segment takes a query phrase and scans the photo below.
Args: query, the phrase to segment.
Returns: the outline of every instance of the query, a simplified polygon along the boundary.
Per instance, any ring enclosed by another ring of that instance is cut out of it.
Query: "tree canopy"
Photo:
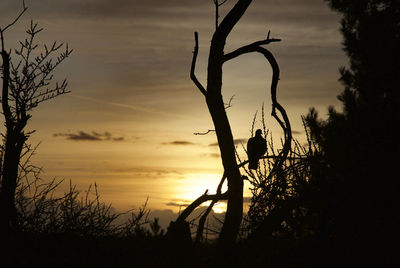
[[[318,182],[325,204],[322,209],[325,239],[334,237],[341,241],[351,241],[346,245],[362,251],[367,248],[383,252],[390,250],[390,239],[397,231],[399,216],[396,212],[399,199],[395,189],[398,189],[398,173],[395,162],[400,148],[396,130],[400,122],[397,108],[399,104],[400,64],[400,6],[398,1],[367,0],[348,1],[338,0],[327,0],[331,7],[342,14],[341,29],[344,38],[343,48],[349,59],[349,66],[340,68],[340,80],[344,87],[343,91],[338,97],[344,107],[341,113],[330,107],[328,118],[324,120],[319,119],[315,109],[311,109],[306,119],[307,125],[310,129],[312,139],[321,147],[321,158],[313,175]],[[379,244],[380,248],[375,247]]]

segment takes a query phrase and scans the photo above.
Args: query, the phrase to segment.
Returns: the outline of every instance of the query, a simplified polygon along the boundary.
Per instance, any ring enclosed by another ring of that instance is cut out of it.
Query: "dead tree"
[[[32,22],[27,32],[28,38],[21,42],[19,48],[14,50],[17,60],[13,62],[11,58],[11,52],[6,51],[4,33],[17,22],[27,9],[24,0],[22,10],[12,23],[0,29],[1,41],[1,50],[2,64],[1,68],[3,83],[1,101],[5,125],[5,133],[2,134],[3,138],[3,144],[1,148],[0,170],[1,179],[0,202],[1,215],[0,220],[0,227],[2,231],[12,228],[15,224],[16,213],[15,204],[15,194],[21,157],[24,155],[24,148],[29,148],[25,142],[34,131],[26,131],[25,128],[31,116],[30,112],[40,104],[40,103],[66,93],[67,81],[65,80],[60,84],[51,85],[55,68],[71,54],[72,50],[68,49],[68,45],[54,43],[50,46],[44,45],[44,51],[40,53],[35,52],[38,47],[35,38],[42,29]],[[66,49],[55,58],[52,56],[61,49]]]
[[[201,237],[204,226],[205,219],[213,206],[217,201],[223,200],[227,200],[227,208],[225,218],[218,241],[220,246],[227,249],[235,243],[239,230],[243,214],[243,182],[244,176],[241,175],[239,169],[244,163],[238,164],[236,158],[235,149],[232,132],[225,108],[221,92],[222,86],[222,68],[224,63],[247,53],[256,52],[261,53],[271,65],[273,72],[271,87],[272,107],[272,114],[283,129],[285,134],[285,145],[276,164],[281,166],[290,149],[291,133],[289,120],[283,107],[277,102],[276,91],[279,78],[279,67],[272,53],[262,46],[281,40],[270,38],[269,31],[267,38],[239,48],[229,53],[224,54],[224,49],[227,38],[233,28],[240,19],[252,1],[250,0],[238,0],[234,6],[225,17],[220,24],[216,21],[216,29],[212,37],[208,60],[207,79],[207,84],[206,89],[197,79],[195,73],[196,62],[199,48],[198,43],[198,33],[195,31],[195,44],[190,75],[191,79],[205,98],[209,111],[213,121],[221,155],[224,173],[215,195],[208,195],[207,191],[184,210],[175,222],[180,222],[184,221],[196,207],[207,201],[212,201],[211,205],[200,220],[197,237]],[[226,178],[228,189],[225,193],[221,193],[221,188]],[[218,8],[220,5],[217,0],[213,0],[217,9],[216,18],[218,21]],[[280,112],[281,120],[276,111]]]

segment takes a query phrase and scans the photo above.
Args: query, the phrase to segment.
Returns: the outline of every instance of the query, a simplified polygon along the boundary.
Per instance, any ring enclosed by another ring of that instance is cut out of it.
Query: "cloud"
[[[167,16],[168,13],[179,14],[184,17],[188,17],[188,13],[195,13],[210,12],[212,9],[212,4],[202,0],[192,0],[188,1],[176,0],[168,0],[170,1],[158,0],[147,1],[139,0],[87,0],[83,1],[79,0],[71,0],[67,1],[59,0],[42,0],[40,1],[28,1],[27,5],[30,11],[41,18],[45,18],[61,16],[63,18],[68,18],[69,13],[69,19],[83,18],[87,19],[100,18],[144,18],[150,15],[155,18],[158,16]],[[0,4],[1,10],[7,11],[6,15],[17,13],[22,8],[22,1],[8,0],[2,0]]]
[[[79,0],[71,0],[67,1],[57,0],[43,0],[39,1],[28,1],[28,6],[36,16],[48,18],[49,17],[59,17],[73,19],[79,18],[90,19],[102,18],[129,19],[139,19],[146,18],[152,21],[168,18],[180,18],[187,19],[196,16],[204,16],[212,18],[214,11],[214,7],[211,1],[197,0],[154,0],[150,1],[136,0],[87,0],[83,1]],[[252,14],[248,19],[255,20],[269,20],[273,22],[288,19],[308,22],[313,19],[317,19],[324,22],[329,20],[326,15],[329,11],[327,4],[317,0],[275,0],[271,1],[261,1],[253,3],[247,12]],[[0,6],[1,10],[6,12],[6,15],[15,13],[20,10],[21,6],[20,1],[10,0],[2,0]],[[229,1],[220,8],[221,17],[225,15],[228,9],[232,7],[235,1]]]
[[[68,140],[79,141],[114,141],[116,142],[125,141],[125,137],[115,137],[109,132],[99,133],[95,131],[93,131],[90,133],[88,133],[84,131],[79,131],[76,133],[56,133],[52,135],[55,137],[64,137]]]
[[[173,202],[169,202],[164,204],[167,206],[178,207],[186,207],[190,204],[186,203],[181,203]]]
[[[206,157],[220,158],[220,154],[218,153],[205,153],[207,154],[202,154],[199,156]]]
[[[247,141],[247,139],[241,138],[239,139],[234,139],[234,144],[237,145],[241,144],[242,143],[246,143]],[[209,144],[210,147],[214,147],[218,146],[218,143],[213,143]]]
[[[177,140],[179,141],[164,142],[160,144],[163,145],[171,145],[184,146],[193,145],[197,145],[199,144],[188,141],[183,141]]]

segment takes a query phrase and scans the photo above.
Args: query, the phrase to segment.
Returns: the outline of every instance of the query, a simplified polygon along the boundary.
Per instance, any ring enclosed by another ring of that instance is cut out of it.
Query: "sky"
[[[149,209],[167,212],[176,212],[207,189],[214,192],[222,174],[222,166],[215,135],[193,135],[214,128],[203,97],[190,80],[189,74],[194,44],[193,32],[198,30],[200,47],[196,72],[199,80],[206,85],[206,65],[210,41],[215,25],[213,0],[26,0],[27,11],[14,27],[5,32],[6,48],[15,48],[26,36],[25,31],[32,20],[44,28],[38,37],[39,48],[54,41],[67,43],[74,53],[55,71],[55,80],[68,79],[70,93],[41,104],[33,113],[27,129],[36,131],[28,140],[33,144],[40,143],[32,162],[44,168],[43,178],[47,180],[53,178],[63,179],[66,185],[71,181],[83,190],[95,182],[99,188],[101,199],[119,210],[137,208],[149,198],[148,205]],[[254,0],[227,40],[225,53],[255,41],[265,39],[269,29],[273,38],[282,38],[281,42],[273,43],[267,46],[277,59],[281,72],[278,88],[278,100],[287,110],[296,139],[304,143],[305,137],[301,119],[311,107],[317,108],[323,118],[326,114],[328,105],[340,107],[336,97],[342,89],[338,79],[338,68],[348,63],[341,47],[342,38],[339,32],[340,16],[329,9],[324,0]],[[266,112],[266,124],[275,139],[279,140],[283,133],[269,114],[271,107],[269,88],[271,80],[271,68],[260,55],[246,55],[226,63],[223,70],[223,95],[226,103],[234,96],[227,112],[239,152],[251,134],[251,123],[256,110],[259,114],[264,104]],[[21,11],[22,2],[14,0],[1,0],[0,5],[0,26],[6,25]],[[237,1],[229,0],[220,9],[221,19]],[[222,212],[225,204],[220,204],[214,211]],[[249,197],[250,193],[246,184],[244,196]]]

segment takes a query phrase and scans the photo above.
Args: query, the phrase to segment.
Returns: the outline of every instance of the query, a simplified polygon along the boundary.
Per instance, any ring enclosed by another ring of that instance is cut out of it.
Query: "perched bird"
[[[262,136],[262,130],[257,128],[255,136],[249,139],[247,145],[247,152],[249,163],[248,168],[256,170],[258,167],[258,162],[260,157],[261,157],[266,153],[267,149],[266,141]]]

